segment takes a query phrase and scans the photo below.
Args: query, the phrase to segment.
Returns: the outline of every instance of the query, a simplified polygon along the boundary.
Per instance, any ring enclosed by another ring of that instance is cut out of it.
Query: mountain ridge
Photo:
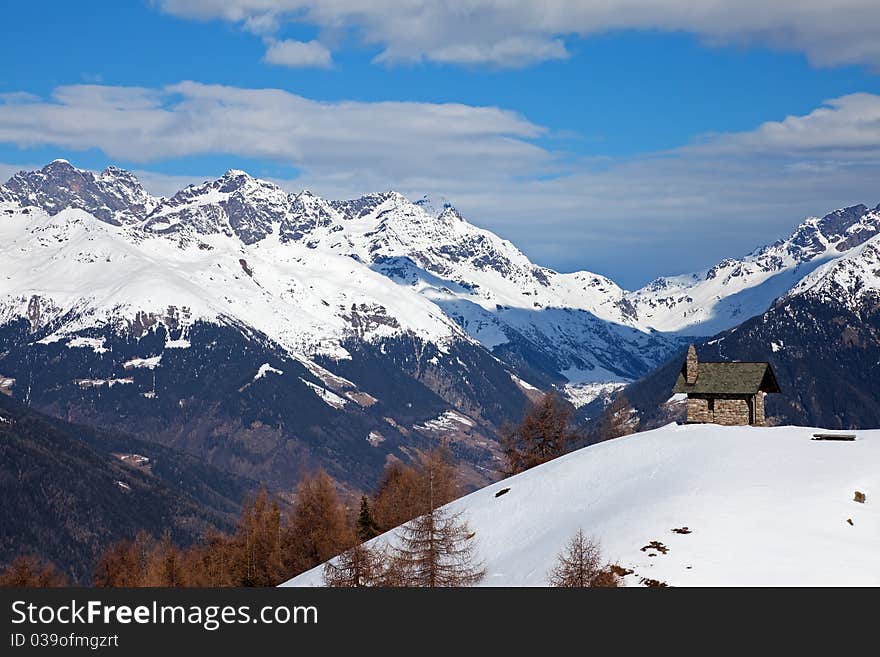
[[[371,193],[354,200],[330,201],[305,190],[295,195],[234,168],[215,180],[192,185],[167,198],[147,196],[133,176],[112,167],[97,175],[57,160],[37,172],[21,172],[0,188],[0,375],[5,392],[54,414],[72,413],[84,423],[109,423],[126,432],[152,432],[152,439],[185,450],[242,476],[267,479],[280,488],[292,484],[305,467],[321,466],[354,487],[370,486],[388,458],[410,459],[414,453],[446,439],[469,464],[472,483],[484,483],[497,468],[496,428],[517,417],[540,390],[559,389],[580,407],[609,397],[622,385],[652,373],[700,330],[726,331],[763,312],[807,276],[866,248],[880,225],[879,210],[858,205],[805,221],[789,236],[738,260],[728,259],[701,273],[661,280],[634,292],[622,289],[609,278],[588,271],[561,273],[534,263],[511,242],[468,222],[449,201],[410,200],[396,192]],[[451,425],[449,434],[424,429]]]

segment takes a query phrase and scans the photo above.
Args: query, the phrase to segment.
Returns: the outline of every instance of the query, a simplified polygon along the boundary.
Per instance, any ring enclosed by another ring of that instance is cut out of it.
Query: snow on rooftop
[[[816,429],[801,427],[731,427],[675,424],[590,446],[470,494],[449,506],[466,514],[487,569],[486,586],[545,586],[547,573],[564,544],[580,528],[600,541],[605,558],[635,571],[624,579],[627,585],[638,585],[643,577],[679,586],[821,586],[880,585],[880,430],[858,431],[855,442],[812,441]],[[321,586],[321,568],[312,569],[285,584],[293,586]],[[866,503],[854,502],[855,490],[866,494]],[[666,553],[648,547],[654,540],[665,546]],[[501,488],[511,489],[501,497],[494,497]],[[374,540],[387,541],[390,533]]]

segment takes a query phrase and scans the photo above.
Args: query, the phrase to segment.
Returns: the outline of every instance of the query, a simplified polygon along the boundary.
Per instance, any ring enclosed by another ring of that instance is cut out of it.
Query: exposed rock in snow
[[[138,335],[160,324],[169,330],[168,349],[189,347],[188,330],[198,321],[239,328],[246,335],[264,338],[303,362],[322,356],[343,360],[351,356],[344,345],[353,341],[373,343],[410,334],[436,346],[444,354],[456,343],[479,344],[520,374],[531,371],[574,384],[599,384],[640,378],[666,359],[683,341],[665,333],[706,334],[734,325],[765,310],[771,301],[796,286],[801,291],[833,270],[837,287],[823,292],[856,299],[866,294],[859,286],[873,270],[870,256],[880,224],[880,210],[858,205],[805,221],[792,235],[740,259],[727,259],[701,273],[659,279],[639,290],[629,293],[604,276],[586,271],[562,274],[535,264],[510,242],[467,222],[449,202],[424,199],[413,203],[397,192],[372,193],[354,200],[328,201],[307,191],[290,195],[274,184],[233,169],[217,180],[191,186],[166,199],[149,197],[131,174],[112,167],[97,175],[57,160],[39,171],[16,174],[0,191],[5,213],[0,231],[0,325],[24,317],[34,331],[53,328],[38,344],[70,339],[70,345],[89,346],[87,335],[106,328]],[[322,380],[328,389],[363,406],[370,403],[364,392]],[[845,263],[836,268],[819,267],[827,261]]]
[[[146,193],[134,175],[117,167],[109,167],[100,174],[75,168],[68,161],[58,159],[37,171],[18,173],[4,184],[5,192],[24,206],[35,206],[53,215],[66,208],[78,208],[87,211],[102,221],[117,225],[132,223],[144,218],[160,201]]]
[[[825,264],[801,280],[786,296],[790,298],[801,295],[818,299],[825,303],[833,305],[845,305],[851,308],[857,308],[865,302],[876,302],[880,297],[880,234],[850,250],[843,256]]]

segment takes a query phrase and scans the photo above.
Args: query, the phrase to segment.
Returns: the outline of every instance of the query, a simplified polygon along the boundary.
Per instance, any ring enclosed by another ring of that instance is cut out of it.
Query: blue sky
[[[848,204],[880,202],[876,184],[880,154],[880,47],[875,45],[880,9],[856,0],[836,9],[833,2],[780,2],[770,10],[756,11],[758,3],[713,1],[699,18],[680,0],[642,0],[644,11],[631,11],[617,0],[548,0],[542,3],[469,2],[469,14],[449,3],[376,1],[365,11],[362,3],[291,0],[175,0],[116,2],[94,0],[88,3],[6,3],[0,46],[0,176],[62,156],[85,168],[101,169],[111,162],[137,171],[151,191],[164,193],[235,167],[274,180],[293,192],[304,187],[333,198],[393,187],[415,198],[425,193],[450,198],[470,220],[508,237],[539,263],[564,270],[591,269],[632,288],[658,275],[692,271],[785,234],[802,218]]]

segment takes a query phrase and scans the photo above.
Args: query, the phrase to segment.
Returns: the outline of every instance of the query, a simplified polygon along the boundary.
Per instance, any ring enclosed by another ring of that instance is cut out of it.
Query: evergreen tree
[[[359,515],[357,521],[357,528],[358,538],[363,542],[368,541],[379,534],[378,528],[373,518],[368,499],[364,494],[361,498]]]

